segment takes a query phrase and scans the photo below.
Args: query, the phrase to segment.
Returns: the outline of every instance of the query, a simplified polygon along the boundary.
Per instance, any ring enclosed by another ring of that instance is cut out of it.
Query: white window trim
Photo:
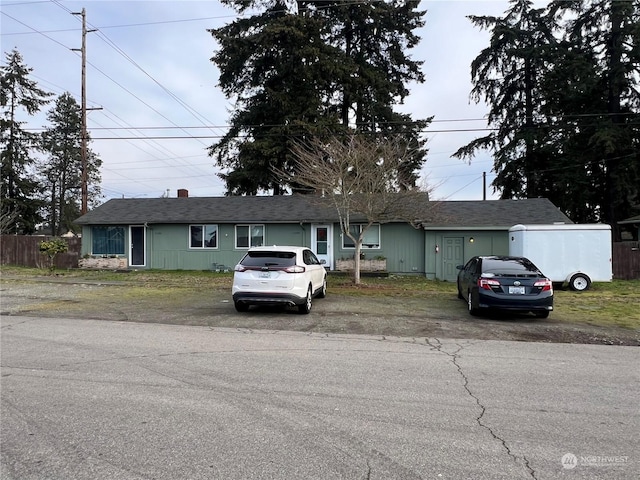
[[[264,224],[236,224],[234,227],[234,245],[235,249],[240,250],[247,250],[253,247],[265,245],[265,241],[266,229]],[[246,246],[238,246],[238,227],[248,227],[248,232],[249,236],[248,237],[249,245],[245,247]],[[251,245],[251,227],[262,227],[262,241],[261,245]]]
[[[190,224],[188,231],[188,248],[191,250],[215,250],[219,249],[220,240],[219,235],[220,230],[218,224]],[[217,234],[216,239],[216,247],[210,247],[204,246],[204,240],[205,240],[204,235],[206,226],[215,226]],[[203,242],[203,246],[199,247],[195,247],[191,245],[191,228],[192,226],[202,227],[203,231],[203,236],[202,240]]]
[[[375,223],[370,226],[368,230],[374,228],[378,228],[378,242],[377,246],[371,247],[367,246],[363,243],[361,246],[361,250],[381,250],[381,224]],[[347,238],[350,242],[351,240],[346,234],[342,233],[341,238],[342,236],[342,250],[355,250],[355,246],[345,246],[345,238]],[[360,223],[358,224],[350,224],[350,227],[357,226],[361,227],[367,225]]]

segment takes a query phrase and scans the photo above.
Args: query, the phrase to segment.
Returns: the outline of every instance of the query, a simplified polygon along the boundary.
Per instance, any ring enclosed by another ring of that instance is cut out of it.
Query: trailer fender
[[[592,282],[589,276],[583,272],[577,271],[578,272],[573,272],[567,276],[566,282],[571,290],[580,292],[588,290],[590,287]]]

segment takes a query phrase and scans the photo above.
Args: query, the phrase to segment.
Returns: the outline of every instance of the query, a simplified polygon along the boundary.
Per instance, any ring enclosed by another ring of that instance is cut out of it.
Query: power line
[[[219,139],[224,137],[224,135],[195,135],[181,136],[165,135],[163,136],[152,136],[136,137],[132,136],[110,137],[92,137],[92,140],[145,140],[143,139],[152,140],[174,140],[197,139]],[[452,133],[469,132],[492,131],[497,129],[451,129],[449,130],[425,130],[420,133]],[[258,138],[275,137],[283,136],[276,134],[266,134],[262,135]],[[240,136],[236,136],[235,138],[240,138]]]
[[[170,24],[216,20],[227,18],[238,18],[238,15],[220,15],[222,16],[207,17],[193,18],[177,20],[171,20],[151,22],[144,22],[131,24],[109,25],[105,25],[97,27],[93,26],[93,28],[97,28],[103,30],[122,28],[127,28],[147,26],[154,26],[166,24]],[[59,33],[74,32],[78,29],[57,29],[53,30],[48,30],[25,32],[21,32],[1,33],[0,36],[4,36],[25,35],[37,33]],[[54,3],[64,9],[68,10],[67,8],[57,2],[50,0],[39,2],[26,2],[22,4],[4,4],[7,6],[28,4],[37,3]]]
[[[160,158],[148,151],[145,151],[134,142],[128,142],[144,153],[153,157],[153,159],[166,164],[164,167],[159,165],[153,168],[174,168],[189,169],[195,174],[194,177],[205,177],[209,175],[209,172],[199,169],[200,165],[195,165],[184,162],[185,156],[178,156],[178,155],[157,142],[148,141],[149,139],[145,137],[138,137],[158,152],[168,154],[172,156],[172,158]],[[118,168],[118,172],[104,167],[102,168],[106,171],[112,171],[120,176],[125,176],[119,173],[120,170],[127,170],[129,169]],[[168,163],[173,158],[181,162],[182,163],[174,164]],[[123,122],[123,120],[116,116],[116,118]],[[114,118],[109,120],[118,122]],[[131,165],[132,161],[125,163]],[[110,164],[111,166],[119,164]],[[147,169],[151,167],[143,167]]]
[[[1,14],[7,17],[31,30],[35,33],[41,35],[55,43],[59,45],[68,50],[70,50],[71,49],[67,46],[58,41],[42,32],[37,30],[12,16],[8,14],[4,11],[0,11]]]
[[[204,117],[198,113],[166,88],[143,69],[104,35],[100,37],[110,46],[126,59],[149,77],[184,108],[197,119],[204,124],[202,120]],[[111,81],[151,110],[172,124],[177,128],[186,132],[189,139],[188,132],[179,126],[169,118],[160,112],[131,91],[118,82],[91,62],[86,62]],[[39,34],[68,50],[73,50],[60,42],[15,18],[3,11],[2,13],[13,20],[28,28],[34,32]],[[56,0],[51,1],[68,13],[74,13]],[[203,144],[204,147],[208,147],[208,145]],[[199,139],[195,137],[190,137]]]
[[[183,107],[187,111],[202,123],[203,116],[198,113],[163,85],[147,72],[128,55],[104,34],[98,31],[98,36],[108,45],[124,58],[128,61],[160,87]],[[187,132],[166,116],[150,105],[104,72],[89,61],[88,63],[94,68],[110,80],[132,96],[180,130]],[[72,13],[57,0],[52,0],[53,3],[69,13]],[[94,29],[95,27],[91,24]]]

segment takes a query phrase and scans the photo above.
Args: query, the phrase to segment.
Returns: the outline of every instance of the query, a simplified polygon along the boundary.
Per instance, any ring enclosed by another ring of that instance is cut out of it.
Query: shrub
[[[40,252],[47,257],[49,270],[52,271],[55,269],[54,261],[57,254],[64,253],[68,251],[68,245],[66,241],[60,238],[53,238],[51,239],[40,242],[39,247]]]

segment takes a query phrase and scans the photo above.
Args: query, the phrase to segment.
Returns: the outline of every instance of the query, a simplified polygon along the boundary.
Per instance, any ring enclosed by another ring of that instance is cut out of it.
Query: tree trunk
[[[56,219],[57,217],[56,186],[54,181],[51,191],[50,212],[50,226],[52,235],[56,236],[57,223]]]
[[[361,241],[356,242],[355,246],[354,257],[354,275],[353,279],[355,285],[359,285],[361,282],[360,267],[361,263],[360,259],[361,245],[362,245]]]
[[[538,196],[538,186],[535,178],[536,164],[535,166],[534,140],[533,136],[535,132],[533,117],[534,113],[533,100],[534,78],[532,63],[530,58],[526,58],[525,61],[525,121],[524,125],[525,139],[525,148],[524,171],[526,183],[526,198],[534,198]]]
[[[623,2],[611,1],[611,34],[607,42],[607,51],[609,62],[607,75],[608,95],[608,111],[612,123],[613,135],[618,135],[623,129],[624,120],[621,115],[621,94],[625,79],[624,68],[622,64],[623,51],[621,26],[623,19],[623,13],[622,9],[626,7]],[[604,222],[612,227],[613,241],[620,241],[620,229],[616,221],[616,211],[622,192],[620,192],[619,163],[620,151],[615,149],[607,154],[605,189],[605,195],[603,212],[604,216]]]

